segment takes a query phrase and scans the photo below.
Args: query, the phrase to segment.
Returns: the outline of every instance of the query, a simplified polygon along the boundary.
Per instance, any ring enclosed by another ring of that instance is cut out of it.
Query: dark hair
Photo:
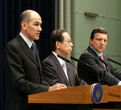
[[[64,39],[62,35],[65,31],[66,32],[68,31],[64,29],[57,29],[53,31],[52,32],[50,36],[50,43],[51,51],[55,51],[56,49],[56,41],[63,42],[63,38]]]
[[[90,38],[93,40],[95,36],[96,33],[108,34],[108,33],[104,28],[100,27],[96,28],[92,31]]]

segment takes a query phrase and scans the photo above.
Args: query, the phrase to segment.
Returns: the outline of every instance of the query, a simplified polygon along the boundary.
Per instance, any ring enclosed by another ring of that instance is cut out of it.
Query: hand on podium
[[[68,87],[66,85],[59,83],[56,84],[52,86],[48,88],[50,89],[48,91],[60,90],[61,89],[66,89]]]

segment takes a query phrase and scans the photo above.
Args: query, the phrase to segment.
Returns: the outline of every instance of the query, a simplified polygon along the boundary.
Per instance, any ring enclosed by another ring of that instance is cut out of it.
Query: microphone
[[[108,59],[108,60],[119,65],[121,65],[121,63],[120,63],[109,58]]]
[[[91,66],[91,68],[95,68],[93,67],[87,63],[81,60],[79,60],[71,56],[70,58],[75,61],[80,62],[85,65]]]
[[[91,65],[90,65],[87,63],[81,60],[79,60],[71,56],[70,58],[73,60],[81,63],[88,66],[90,68],[94,68],[92,69],[97,70]]]
[[[101,84],[101,83],[98,72],[97,72],[96,68],[91,65],[90,65],[87,63],[81,60],[79,60],[71,56],[70,58],[75,61],[82,63],[82,64],[87,66],[89,70],[90,69],[93,69],[93,72],[95,70],[97,74],[98,79],[98,83]]]
[[[99,60],[107,66],[109,65],[103,60],[99,57],[98,58]]]
[[[57,55],[58,57],[69,63],[71,63],[69,60],[59,55]]]

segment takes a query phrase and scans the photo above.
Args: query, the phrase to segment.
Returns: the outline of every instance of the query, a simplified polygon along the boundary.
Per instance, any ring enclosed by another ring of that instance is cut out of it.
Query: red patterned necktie
[[[99,57],[103,60],[104,60],[103,55],[102,55]],[[103,65],[105,69],[106,70],[107,70],[106,66],[103,62]]]

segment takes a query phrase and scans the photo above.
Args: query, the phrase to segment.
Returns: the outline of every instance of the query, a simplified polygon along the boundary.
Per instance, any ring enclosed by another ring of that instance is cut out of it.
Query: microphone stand
[[[112,62],[121,66],[121,63],[120,63],[109,58],[107,59]]]
[[[100,78],[98,73],[95,67],[92,66],[85,62],[81,60],[79,60],[71,56],[70,58],[75,61],[82,63],[84,65],[86,65],[90,70],[90,68],[96,71],[98,79],[98,83],[101,84]]]
[[[57,56],[63,60],[69,63],[75,67],[77,73],[77,69],[76,66],[72,63],[71,62],[71,61],[65,58],[58,54]]]

